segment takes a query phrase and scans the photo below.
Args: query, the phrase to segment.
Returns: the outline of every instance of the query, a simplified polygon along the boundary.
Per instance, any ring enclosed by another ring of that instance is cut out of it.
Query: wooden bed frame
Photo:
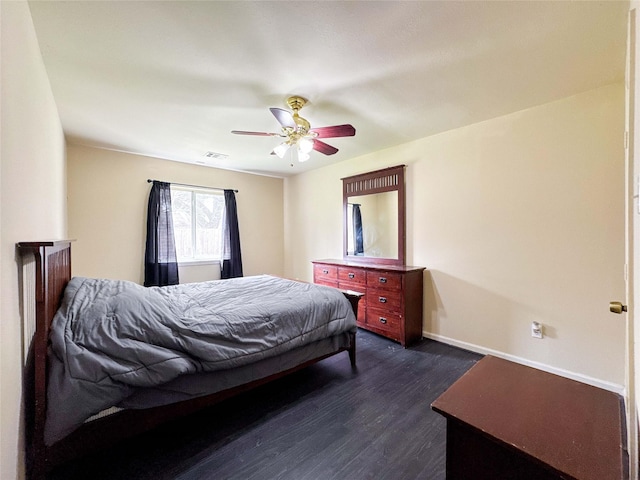
[[[291,369],[213,394],[168,405],[140,410],[125,410],[88,422],[63,439],[49,446],[44,444],[44,429],[46,413],[47,357],[50,324],[59,306],[65,288],[71,277],[71,240],[62,241],[26,242],[17,243],[22,256],[35,263],[35,331],[29,345],[26,363],[25,386],[25,415],[27,438],[27,474],[29,479],[36,480],[45,479],[47,474],[53,467],[114,443],[118,440],[139,434],[172,419],[191,413],[279,378],[343,351],[348,351],[351,364],[355,368],[356,358],[356,333],[350,334],[350,345],[335,352],[303,363]],[[361,295],[353,292],[344,292],[357,316],[357,308]],[[27,298],[30,292],[22,291]],[[23,305],[25,311],[29,305]]]

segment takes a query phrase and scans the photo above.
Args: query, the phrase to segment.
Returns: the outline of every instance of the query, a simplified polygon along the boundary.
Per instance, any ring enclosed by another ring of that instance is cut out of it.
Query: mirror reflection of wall
[[[349,197],[347,212],[348,217],[347,222],[347,255],[384,258],[396,258],[398,254],[398,195],[396,191]],[[357,224],[358,210],[361,218],[361,245],[359,240],[360,236],[357,232]]]

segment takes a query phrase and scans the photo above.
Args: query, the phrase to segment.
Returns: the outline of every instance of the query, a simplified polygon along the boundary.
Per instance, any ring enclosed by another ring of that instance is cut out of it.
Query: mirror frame
[[[351,262],[394,265],[405,265],[406,214],[405,210],[405,165],[396,166],[348,177],[342,178],[343,186],[343,260]],[[348,255],[348,201],[349,197],[380,193],[398,191],[398,258],[386,258]]]

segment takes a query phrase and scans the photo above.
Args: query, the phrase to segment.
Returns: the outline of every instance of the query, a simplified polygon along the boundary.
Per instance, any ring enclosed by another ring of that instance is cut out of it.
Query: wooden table
[[[558,479],[603,480],[628,478],[627,468],[626,441],[624,435],[622,398],[617,394],[572,380],[491,356],[486,356],[473,367],[434,402],[430,407],[447,418],[447,479],[510,479],[535,480]]]

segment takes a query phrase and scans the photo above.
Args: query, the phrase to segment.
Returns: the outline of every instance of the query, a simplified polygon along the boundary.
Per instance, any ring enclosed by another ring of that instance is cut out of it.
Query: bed
[[[71,241],[19,242],[18,249],[23,258],[23,305],[26,326],[33,310],[34,331],[25,330],[25,338],[32,338],[26,358],[25,388],[28,474],[31,479],[42,479],[55,466],[130,436],[141,433],[169,420],[194,412],[346,350],[353,368],[356,360],[355,321],[360,294],[268,276],[150,289],[126,282],[98,279],[71,278]],[[123,297],[135,309],[143,309],[143,315],[131,315],[147,323],[131,325],[119,319],[128,315],[129,309],[119,305],[113,314],[112,300]],[[298,304],[309,296],[309,303],[281,314],[266,308],[286,303],[286,295]],[[77,330],[82,315],[91,318],[87,310],[109,310],[109,314]],[[119,331],[122,321],[128,330],[118,338],[101,333],[92,345],[88,339],[97,329]],[[149,316],[153,317],[153,344],[163,346],[155,352],[137,346],[150,335]],[[165,314],[164,307],[182,321],[179,327],[160,325]],[[250,320],[254,314],[244,312],[251,303],[269,320]],[[327,304],[327,325],[315,323],[316,312]],[[103,345],[124,342],[111,357],[101,353]],[[241,323],[225,321],[226,315],[247,315]],[[120,391],[114,388],[124,377],[133,379]],[[254,336],[244,329],[253,322],[259,330]],[[173,354],[177,349],[188,353],[185,359]],[[281,299],[273,289],[288,292]],[[209,302],[220,302],[221,307],[209,307]],[[71,370],[70,380],[60,371]],[[212,337],[216,341],[211,348],[207,346]],[[238,298],[236,306],[229,298]]]

